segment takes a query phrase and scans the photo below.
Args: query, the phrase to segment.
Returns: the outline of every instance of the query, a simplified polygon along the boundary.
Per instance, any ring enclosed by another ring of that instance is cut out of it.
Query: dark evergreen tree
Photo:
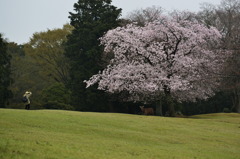
[[[10,84],[10,58],[11,60],[10,55],[7,54],[7,44],[2,37],[1,33],[0,36],[0,107],[5,107],[7,102],[11,95],[11,91],[8,90],[8,88]]]
[[[70,78],[69,87],[72,92],[72,104],[75,106],[76,110],[95,111],[105,111],[108,103],[107,97],[104,93],[99,91],[94,87],[86,89],[86,85],[82,81],[89,79],[92,75],[97,73],[103,67],[102,63],[103,63],[102,59],[103,49],[99,42],[99,38],[103,36],[105,32],[118,26],[120,23],[118,19],[121,13],[121,9],[116,8],[115,6],[111,5],[111,0],[80,0],[74,4],[74,9],[75,13],[70,13],[71,24],[74,28],[72,34],[68,36],[68,40],[66,43],[65,55],[70,59]]]

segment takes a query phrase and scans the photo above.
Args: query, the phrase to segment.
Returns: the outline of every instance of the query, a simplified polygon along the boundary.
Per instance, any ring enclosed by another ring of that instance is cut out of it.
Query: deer
[[[144,115],[154,115],[154,112],[153,108],[144,108],[144,106],[139,106]]]

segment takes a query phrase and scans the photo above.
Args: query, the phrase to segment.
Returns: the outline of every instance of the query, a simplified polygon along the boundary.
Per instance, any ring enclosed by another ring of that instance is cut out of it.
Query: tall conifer
[[[7,102],[8,98],[10,98],[11,93],[8,89],[8,88],[10,84],[10,55],[7,54],[7,44],[3,39],[1,33],[0,36],[0,107],[5,107]]]
[[[94,87],[90,89],[86,90],[86,85],[82,82],[87,79],[97,72],[102,69],[102,59],[103,47],[98,45],[100,44],[99,38],[103,36],[105,32],[118,26],[120,21],[118,19],[121,13],[121,9],[116,8],[115,6],[111,5],[111,0],[80,0],[74,4],[74,9],[75,13],[70,12],[70,16],[71,24],[74,28],[72,35],[68,36],[68,40],[66,44],[66,55],[70,60],[70,79],[69,86],[72,92],[72,103],[76,108],[77,110],[98,111],[102,111],[105,109],[103,107],[107,105],[107,100],[105,95]]]

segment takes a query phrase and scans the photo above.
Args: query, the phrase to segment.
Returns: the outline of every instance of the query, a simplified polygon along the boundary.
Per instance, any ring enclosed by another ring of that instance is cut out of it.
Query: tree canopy
[[[68,81],[69,77],[69,62],[65,56],[64,55],[64,43],[67,39],[67,35],[71,34],[72,29],[73,29],[71,25],[67,24],[66,24],[60,29],[56,29],[50,30],[43,32],[35,33],[28,43],[25,46],[25,51],[29,56],[34,57],[33,58],[40,68],[41,66],[40,74],[41,74],[46,78],[50,78],[55,81],[58,82],[62,83],[66,85]]]
[[[233,105],[232,110],[235,112],[240,112],[240,73],[239,69],[240,65],[240,49],[239,45],[240,41],[240,4],[239,0],[223,0],[220,5],[216,6],[208,4],[205,4],[202,11],[198,14],[203,23],[217,27],[221,33],[223,37],[223,44],[221,47],[232,51],[232,57],[226,62],[224,70],[222,73],[224,79],[222,84],[223,88],[223,91],[229,91],[232,95],[232,99]]]
[[[0,107],[5,107],[6,105],[6,103],[11,96],[11,92],[8,88],[10,85],[11,80],[10,77],[11,70],[9,69],[11,68],[10,61],[11,57],[7,52],[7,44],[4,40],[1,34],[0,35]]]
[[[173,114],[174,109],[188,115],[203,113],[220,112],[226,110],[240,112],[240,74],[239,70],[240,64],[239,56],[240,28],[240,0],[222,0],[221,5],[213,5],[205,3],[197,13],[175,11],[166,13],[161,7],[154,7],[136,10],[123,19],[119,19],[121,13],[121,9],[111,5],[112,0],[78,0],[70,14],[71,25],[66,25],[62,28],[43,31],[34,33],[28,43],[21,45],[12,42],[8,42],[0,36],[0,107],[7,107],[22,108],[21,96],[27,89],[33,92],[31,99],[33,109],[43,108],[66,109],[89,111],[106,111],[131,113],[138,112],[139,104],[156,108],[156,112],[161,109],[163,114]]]
[[[28,90],[34,94],[31,97],[32,109],[36,109],[41,108],[44,103],[42,99],[43,90],[54,85],[58,83],[66,84],[69,77],[68,72],[69,68],[68,65],[69,63],[64,55],[64,48],[63,43],[67,40],[66,36],[71,33],[72,28],[69,24],[65,24],[62,28],[49,30],[35,33],[32,37],[29,42],[23,45],[19,45],[15,43],[8,43],[8,53],[12,56],[11,63],[11,76],[14,80],[10,87],[13,93],[13,97],[11,100],[11,107],[21,108],[25,105],[20,100],[24,92]]]
[[[176,19],[168,17],[160,17],[158,21],[153,22],[141,27],[131,24],[125,27],[119,27],[110,31],[101,39],[101,43],[105,46],[106,53],[114,52],[114,57],[106,68],[102,72],[91,77],[89,81],[86,81],[88,87],[98,82],[98,89],[105,90],[110,93],[128,92],[129,100],[138,101],[155,100],[164,95],[168,98],[172,98],[181,101],[193,101],[197,99],[205,99],[213,95],[215,90],[219,84],[218,79],[214,75],[220,71],[223,65],[223,61],[228,56],[216,47],[220,44],[221,35],[217,29],[212,27],[208,28],[196,21],[192,21],[181,19]],[[170,113],[174,113],[173,107],[169,108]]]
[[[69,87],[72,92],[72,102],[77,108],[77,110],[100,110],[96,106],[102,107],[107,105],[107,101],[105,95],[93,88],[86,90],[85,85],[83,82],[94,74],[98,72],[98,70],[102,69],[102,57],[103,47],[99,45],[99,39],[105,32],[118,26],[118,19],[122,10],[117,8],[111,4],[111,0],[80,0],[74,4],[74,9],[75,13],[70,13],[71,24],[74,28],[72,34],[68,36],[68,40],[66,44],[65,54],[70,60],[70,78]]]

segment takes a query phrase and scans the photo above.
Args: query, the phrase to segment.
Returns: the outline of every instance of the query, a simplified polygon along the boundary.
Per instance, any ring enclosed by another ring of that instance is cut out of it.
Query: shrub
[[[69,110],[74,110],[74,109],[71,105],[63,103],[60,103],[56,101],[47,101],[49,102],[45,103],[43,107],[47,109],[54,109]]]
[[[42,91],[42,93],[41,100],[43,104],[42,103],[43,108],[48,109],[55,109],[70,110],[74,110],[74,109],[70,104],[70,96],[71,92],[61,83],[56,83],[52,85],[51,85],[47,88]]]
[[[228,108],[224,108],[223,111],[225,113],[231,113],[231,110]]]

